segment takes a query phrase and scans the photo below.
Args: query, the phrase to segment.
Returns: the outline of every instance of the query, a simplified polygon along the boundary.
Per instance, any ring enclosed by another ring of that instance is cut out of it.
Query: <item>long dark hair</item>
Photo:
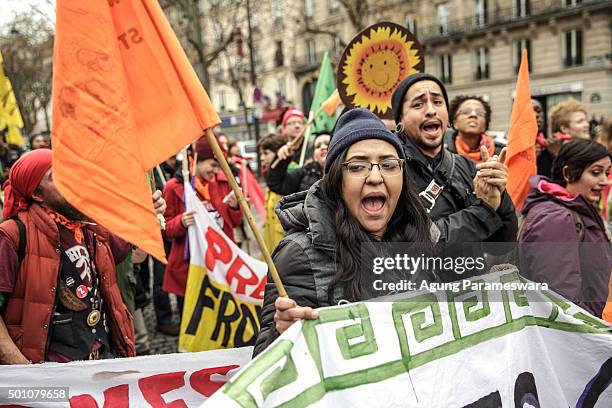
[[[569,177],[570,182],[574,182],[580,179],[584,171],[588,166],[597,161],[606,157],[612,157],[611,153],[602,145],[591,140],[581,139],[576,139],[563,145],[552,165],[552,181],[562,186],[567,187],[567,182],[564,177],[564,167],[569,167],[565,176]]]
[[[343,168],[342,164],[346,158],[348,147],[335,160],[322,180],[321,186],[324,199],[333,216],[333,227],[336,233],[336,273],[331,282],[328,289],[328,301],[333,304],[334,289],[340,285],[344,290],[344,299],[351,301],[361,301],[362,285],[362,276],[359,263],[361,257],[360,244],[373,241],[373,237],[367,233],[355,218],[350,213],[342,198],[342,186]],[[431,223],[405,167],[402,174],[403,184],[396,208],[388,224],[382,242],[414,242],[424,246],[424,250],[431,250],[432,246],[430,228]]]

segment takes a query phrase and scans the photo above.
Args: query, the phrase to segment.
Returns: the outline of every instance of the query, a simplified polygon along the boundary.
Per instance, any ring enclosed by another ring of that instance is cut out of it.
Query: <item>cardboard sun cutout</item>
[[[391,22],[381,22],[368,27],[358,34],[347,46],[338,65],[338,88],[341,99],[346,106],[366,108],[382,118],[391,118],[391,101],[392,93],[400,82],[409,75],[424,71],[425,65],[422,46],[406,28]]]

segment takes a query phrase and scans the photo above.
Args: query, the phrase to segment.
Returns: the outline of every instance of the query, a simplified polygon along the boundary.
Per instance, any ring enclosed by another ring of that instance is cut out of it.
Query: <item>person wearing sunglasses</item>
[[[261,352],[297,320],[317,318],[316,308],[338,304],[342,300],[351,302],[364,300],[384,294],[374,292],[370,282],[372,272],[360,267],[362,244],[381,242],[402,242],[423,243],[431,246],[437,230],[432,225],[404,166],[405,157],[400,140],[370,110],[350,109],[339,118],[328,148],[323,177],[308,190],[284,197],[276,208],[285,232],[285,238],[280,242],[272,256],[288,295],[287,299],[280,296],[271,280],[266,286],[261,318],[261,329],[256,342],[254,355]]]
[[[451,152],[456,153],[469,158],[476,163],[482,163],[484,159],[481,154],[481,147],[484,146],[487,150],[489,158],[500,153],[504,145],[494,142],[493,138],[485,133],[489,127],[491,116],[491,109],[489,104],[482,98],[478,96],[473,96],[461,95],[456,97],[451,101],[449,109],[449,114],[452,127],[455,130],[445,137],[445,145]]]

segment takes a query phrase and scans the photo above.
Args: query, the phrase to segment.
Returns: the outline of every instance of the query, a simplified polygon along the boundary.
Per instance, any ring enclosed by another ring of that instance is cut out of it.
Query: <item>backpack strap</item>
[[[14,246],[18,253],[19,264],[25,258],[25,254],[27,243],[26,231],[25,224],[16,216],[0,224],[0,228],[7,234],[12,241]],[[13,222],[9,222],[12,220]]]
[[[580,215],[576,212],[570,209],[568,209],[568,210],[575,225],[577,234],[578,234],[578,240],[579,242],[583,242],[585,238],[585,226]]]

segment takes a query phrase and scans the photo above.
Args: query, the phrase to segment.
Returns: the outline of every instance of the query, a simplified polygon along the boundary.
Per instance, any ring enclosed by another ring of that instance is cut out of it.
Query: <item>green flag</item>
[[[315,90],[313,100],[311,105],[309,117],[317,112],[321,106],[322,103],[329,98],[336,88],[336,84],[330,58],[328,52],[326,51],[323,57]],[[309,132],[329,131],[330,133],[333,128],[336,120],[336,115],[329,116],[324,110],[316,119]]]
[[[326,101],[336,89],[336,85],[333,70],[328,52],[326,51],[324,54],[320,69],[308,118],[310,120],[321,107],[322,103]],[[309,159],[306,156],[307,147],[312,147],[312,133],[317,132],[326,131],[331,133],[336,120],[336,115],[329,116],[324,110],[317,117],[312,125],[306,129],[305,138],[305,143],[303,143],[299,166],[303,166],[304,162]]]

